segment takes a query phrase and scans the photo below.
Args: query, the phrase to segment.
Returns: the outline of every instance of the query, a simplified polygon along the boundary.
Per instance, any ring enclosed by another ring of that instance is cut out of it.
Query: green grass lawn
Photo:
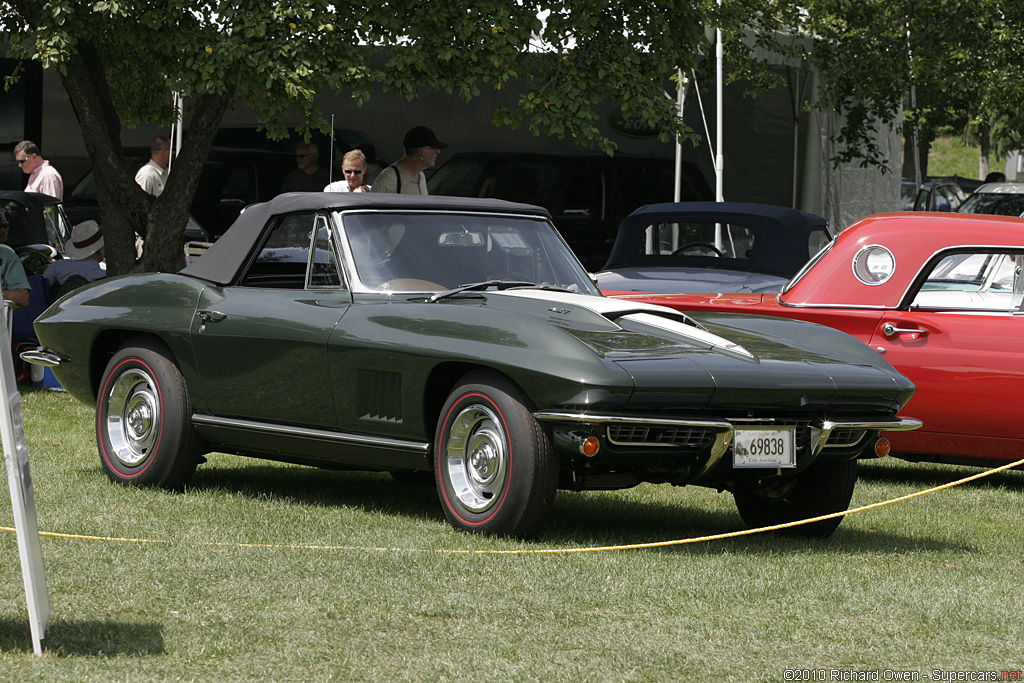
[[[847,517],[830,540],[812,541],[763,534],[661,549],[569,554],[465,554],[460,551],[561,549],[677,539],[743,529],[730,495],[693,487],[643,486],[623,492],[559,493],[553,520],[534,543],[520,543],[459,534],[446,524],[432,488],[395,483],[386,474],[331,472],[215,454],[200,468],[186,494],[124,488],[110,483],[98,465],[90,410],[59,393],[25,392],[23,406],[40,527],[43,532],[157,540],[157,544],[42,537],[52,614],[43,658],[33,655],[15,535],[0,532],[0,681],[467,681],[784,681],[786,669],[901,671],[1015,671],[1024,667],[1024,544],[1022,540],[1024,472],[1005,472],[960,487]],[[974,469],[879,461],[863,466],[853,506],[882,501],[974,474]],[[13,526],[9,497],[0,495],[0,526]]]
[[[928,168],[928,175],[937,177],[958,176],[965,178],[979,179],[979,148],[975,146],[966,146],[957,137],[941,137],[933,141],[929,151]],[[1003,171],[1006,163],[1005,157],[997,157],[993,155],[989,160],[989,171]]]

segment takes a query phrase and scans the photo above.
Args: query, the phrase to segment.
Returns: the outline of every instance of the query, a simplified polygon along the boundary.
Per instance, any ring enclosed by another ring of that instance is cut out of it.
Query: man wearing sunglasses
[[[46,194],[62,200],[63,190],[62,176],[45,160],[41,157],[39,148],[35,143],[26,140],[17,144],[14,149],[15,159],[23,172],[29,176],[28,182],[25,188],[25,192],[36,192]]]
[[[296,167],[286,176],[281,192],[320,192],[324,186],[330,182],[329,169],[318,164],[318,147],[312,143],[299,143],[296,147]]]
[[[364,182],[367,166],[365,154],[360,149],[354,149],[344,154],[342,168],[345,178],[331,183],[324,188],[324,192],[369,192],[372,187]]]

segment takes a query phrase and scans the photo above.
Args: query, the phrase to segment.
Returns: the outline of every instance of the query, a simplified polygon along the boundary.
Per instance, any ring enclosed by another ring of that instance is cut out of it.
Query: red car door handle
[[[891,323],[886,323],[883,327],[883,334],[887,337],[891,337],[900,333],[927,334],[927,331],[923,329],[903,328],[899,328]]]

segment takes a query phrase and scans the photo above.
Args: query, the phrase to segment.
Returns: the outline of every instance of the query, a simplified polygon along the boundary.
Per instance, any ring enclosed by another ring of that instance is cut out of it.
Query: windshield
[[[68,220],[58,204],[49,204],[44,206],[43,216],[47,231],[48,243],[63,252],[65,245],[70,239],[70,234],[71,230]]]
[[[468,214],[417,213],[404,214],[384,213],[347,213],[342,215],[342,223],[358,281],[368,291],[388,291],[439,292],[486,281],[503,281],[564,288],[584,293],[598,294],[597,289],[572,253],[548,222],[538,218]]]
[[[960,207],[959,212],[964,213],[989,214],[1012,216],[1024,216],[1024,194],[994,193],[975,193]]]

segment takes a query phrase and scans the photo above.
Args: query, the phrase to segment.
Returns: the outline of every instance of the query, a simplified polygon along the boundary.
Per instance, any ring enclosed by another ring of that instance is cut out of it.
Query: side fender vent
[[[361,420],[368,420],[377,422],[402,423],[403,419],[401,393],[401,373],[370,370],[360,370],[358,374],[356,393],[358,397],[358,411]]]

